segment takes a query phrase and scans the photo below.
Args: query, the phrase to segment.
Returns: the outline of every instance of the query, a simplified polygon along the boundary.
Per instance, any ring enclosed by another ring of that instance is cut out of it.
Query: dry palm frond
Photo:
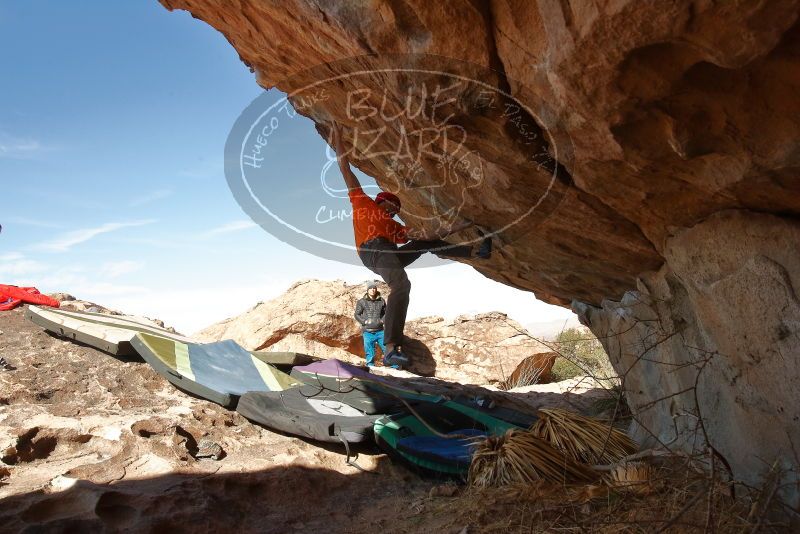
[[[645,495],[650,494],[654,490],[653,481],[654,470],[652,466],[643,462],[630,462],[615,466],[607,475],[606,478],[608,485],[618,490]]]
[[[562,483],[573,482],[583,482],[597,479],[597,473],[588,466],[577,463],[544,441],[534,436],[531,432],[522,430],[509,430],[504,436],[491,436],[478,444],[469,471],[469,484],[474,487],[504,486],[515,484],[531,484],[541,481]]]
[[[575,461],[593,464],[609,464],[620,460],[636,451],[637,447],[633,441],[623,432],[602,421],[563,410],[553,409],[543,409],[538,411],[539,419],[531,428],[532,433],[550,444]]]

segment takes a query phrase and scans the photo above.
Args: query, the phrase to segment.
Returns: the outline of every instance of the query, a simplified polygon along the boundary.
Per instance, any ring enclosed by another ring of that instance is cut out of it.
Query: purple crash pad
[[[379,390],[385,392],[408,399],[423,400],[429,402],[438,402],[444,398],[440,395],[425,393],[402,381],[392,376],[380,376],[371,373],[366,369],[335,359],[321,360],[305,366],[294,366],[291,372],[292,377],[302,382],[313,385],[322,385],[333,390],[338,390],[334,383],[342,385],[348,384],[352,387],[357,387],[350,380],[363,382],[367,385],[371,384]]]
[[[395,389],[414,391],[409,386],[391,376],[381,376],[370,373],[367,369],[360,367],[335,359],[329,359],[316,362],[303,366],[294,366],[291,372],[292,376],[302,381],[302,375],[310,376],[320,378],[330,378],[342,381],[353,379],[380,384]]]
[[[319,375],[333,377],[342,379],[355,378],[372,380],[376,379],[380,380],[382,378],[372,374],[367,370],[336,359],[329,359],[316,362],[303,366],[294,366],[292,370],[313,375]]]

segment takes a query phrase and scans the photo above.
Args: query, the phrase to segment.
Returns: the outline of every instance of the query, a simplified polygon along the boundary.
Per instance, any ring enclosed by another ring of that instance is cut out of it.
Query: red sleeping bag
[[[42,294],[34,287],[20,287],[0,284],[0,311],[10,310],[18,306],[23,302],[32,304],[56,307],[60,306],[59,301]]]

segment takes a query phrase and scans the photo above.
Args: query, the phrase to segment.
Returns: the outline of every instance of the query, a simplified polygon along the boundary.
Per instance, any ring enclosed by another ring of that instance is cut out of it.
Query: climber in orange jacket
[[[340,125],[333,123],[331,144],[336,152],[339,166],[348,189],[353,211],[353,225],[357,250],[362,263],[369,269],[383,278],[390,288],[384,320],[384,336],[387,353],[384,357],[384,365],[403,368],[409,364],[408,358],[402,351],[403,335],[409,301],[411,285],[404,268],[428,251],[440,256],[466,258],[476,256],[487,260],[491,255],[491,239],[486,237],[475,255],[472,246],[455,245],[442,241],[444,237],[472,226],[472,222],[465,222],[451,226],[433,237],[423,231],[408,228],[393,219],[401,210],[400,198],[389,192],[380,192],[374,200],[365,194],[358,179],[352,171],[342,143],[342,134]]]

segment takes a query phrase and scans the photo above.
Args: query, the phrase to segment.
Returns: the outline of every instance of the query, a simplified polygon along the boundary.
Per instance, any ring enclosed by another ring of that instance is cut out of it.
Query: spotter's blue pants
[[[386,351],[384,343],[384,330],[373,332],[364,331],[363,336],[366,359],[366,364],[370,366],[374,365],[375,351],[375,344],[377,343],[380,347],[382,355],[386,355]]]

